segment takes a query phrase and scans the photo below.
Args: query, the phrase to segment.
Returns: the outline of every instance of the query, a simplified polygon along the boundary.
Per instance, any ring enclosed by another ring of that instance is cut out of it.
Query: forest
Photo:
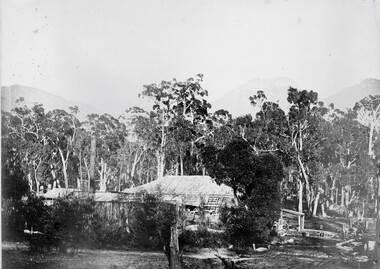
[[[30,107],[26,106],[22,97],[16,101],[17,105],[10,113],[2,111],[2,198],[21,198],[24,194],[46,191],[54,186],[96,191],[120,191],[152,181],[165,175],[192,175],[213,174],[212,167],[212,153],[223,149],[233,141],[244,141],[256,155],[268,154],[276,156],[284,166],[284,175],[281,181],[281,198],[294,197],[299,201],[298,211],[314,216],[318,214],[326,215],[329,207],[333,205],[343,206],[346,215],[365,216],[374,216],[376,211],[380,161],[380,95],[366,97],[346,111],[335,109],[333,104],[324,104],[318,100],[318,92],[289,88],[287,100],[290,108],[286,112],[275,102],[266,98],[265,92],[258,90],[247,100],[240,100],[252,104],[252,113],[234,118],[228,111],[221,109],[211,113],[212,104],[207,100],[208,92],[202,86],[203,75],[200,74],[185,81],[170,80],[143,86],[140,97],[150,101],[152,109],[146,110],[136,106],[126,109],[124,114],[116,118],[108,114],[89,114],[84,122],[77,119],[78,107],[72,107],[68,110],[57,109],[46,112],[42,103]],[[217,176],[217,183],[226,182],[231,179]],[[96,154],[92,154],[91,144],[95,144]],[[95,174],[91,176],[92,164]]]

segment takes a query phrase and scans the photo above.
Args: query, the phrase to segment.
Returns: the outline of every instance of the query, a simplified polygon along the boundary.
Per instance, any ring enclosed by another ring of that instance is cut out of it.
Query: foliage
[[[143,202],[135,207],[132,213],[131,222],[131,232],[133,235],[134,245],[137,246],[149,249],[163,250],[165,254],[169,257],[170,238],[171,234],[171,228],[176,222],[176,214],[174,205],[161,202],[158,198],[153,195],[146,194]]]
[[[206,227],[198,227],[198,229],[194,231],[192,230],[186,230],[181,233],[179,237],[179,243],[181,249],[202,248],[219,248],[227,245],[225,234],[217,232],[212,232],[208,231]]]
[[[89,217],[94,213],[94,205],[92,200],[88,199],[70,198],[72,199],[59,199],[55,201],[51,208],[52,212],[51,216],[53,223],[55,236],[59,237],[60,243],[60,248],[64,250],[69,247],[76,248],[86,246],[86,243],[92,241],[92,231],[89,222]]]
[[[283,177],[283,168],[281,163],[278,158],[271,154],[256,155],[250,144],[243,140],[234,140],[222,150],[218,150],[209,146],[203,152],[203,159],[207,169],[211,176],[215,177],[218,183],[224,183],[232,187],[239,202],[238,206],[226,209],[223,214],[222,220],[226,226],[227,238],[233,243],[240,247],[246,246],[257,240],[263,240],[267,238],[274,221],[279,218],[280,208],[280,194],[279,183]]]
[[[109,248],[128,247],[132,247],[132,242],[133,236],[126,228],[121,225],[119,221],[115,220],[111,220],[109,221],[100,217],[96,213],[92,220],[92,228],[94,240],[94,245],[100,248]]]
[[[56,247],[60,250],[65,252],[68,248],[77,249],[80,247],[89,246],[94,239],[92,235],[93,232],[89,223],[89,216],[93,213],[94,207],[91,200],[82,200],[77,198],[69,199],[59,199],[51,206],[46,206],[40,198],[31,195],[24,200],[8,200],[3,210],[4,223],[8,232],[18,236],[22,236],[30,243],[32,250],[36,250],[41,251],[48,250],[52,247]],[[24,229],[35,232],[34,234],[24,233]]]

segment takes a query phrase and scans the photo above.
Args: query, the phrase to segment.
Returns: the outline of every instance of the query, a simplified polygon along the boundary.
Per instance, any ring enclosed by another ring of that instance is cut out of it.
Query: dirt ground
[[[263,253],[259,253],[252,250],[248,253],[239,256],[234,252],[223,249],[202,249],[195,251],[183,253],[184,268],[199,269],[215,269],[224,268],[222,261],[215,256],[219,255],[234,263],[236,268],[256,268],[260,269],[277,268],[351,268],[373,268],[372,253],[364,249],[365,242],[364,238],[355,238],[350,241],[339,238],[326,239],[311,237],[303,237],[295,232],[281,239],[281,243],[271,245],[269,250]],[[35,254],[30,253],[27,245],[19,243],[2,242],[2,268],[17,269],[64,269],[68,268],[77,269],[112,269],[137,269],[141,268],[152,269],[168,268],[168,263],[164,254],[160,252],[153,252],[110,250],[96,250],[82,249],[76,255],[55,253],[49,254]],[[306,221],[305,229],[318,229],[322,224],[324,230],[336,233],[341,232],[342,223],[347,223],[347,219],[329,218],[314,218]],[[336,245],[343,242],[347,242],[340,248]],[[371,227],[370,235],[374,232],[374,227]],[[375,222],[370,225],[374,226]]]
[[[369,259],[364,259],[362,254],[349,255],[339,250],[335,246],[335,241],[328,244],[317,239],[307,242],[296,239],[293,244],[276,246],[264,253],[256,253],[252,252],[242,256],[238,256],[233,252],[228,251],[224,249],[202,249],[193,253],[184,253],[184,268],[199,269],[203,268],[210,269],[224,268],[223,264],[214,254],[218,254],[234,261],[237,268],[319,268],[373,268],[373,264]],[[69,254],[65,255],[55,253],[51,254],[31,254],[25,245],[17,245],[14,243],[3,244],[2,259],[2,268],[17,269],[64,269],[68,268],[77,269],[83,269],[87,268],[96,269],[100,269],[107,268],[111,269],[168,268],[166,258],[163,253],[155,252],[122,251],[106,250],[81,250],[78,254],[72,255]]]

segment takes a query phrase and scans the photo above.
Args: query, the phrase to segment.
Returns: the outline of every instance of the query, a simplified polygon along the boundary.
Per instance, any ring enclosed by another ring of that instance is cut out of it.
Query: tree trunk
[[[83,184],[84,186],[83,182],[82,169],[82,153],[80,149],[79,154],[79,168],[80,172],[79,170],[80,182],[80,186],[78,186],[81,191],[83,191]]]
[[[301,180],[299,178],[298,182],[299,190],[298,195],[299,199],[298,208],[299,213],[303,213],[303,200],[302,202],[303,198],[303,184]]]
[[[179,219],[179,208],[177,203],[175,207],[176,218],[176,222],[171,228],[170,244],[169,249],[170,247],[169,254],[169,269],[182,269],[182,263],[181,256],[179,250],[178,231],[177,226]]]
[[[325,205],[323,202],[321,205],[322,217],[326,217],[327,215],[325,211]]]
[[[344,206],[345,194],[344,188],[342,185],[341,190],[341,206]]]
[[[138,153],[138,149],[137,149],[134,159],[131,170],[131,174],[130,175],[132,180],[135,174],[136,168],[136,167],[140,160],[142,155],[142,150],[139,155]]]
[[[164,174],[164,154],[160,153],[160,151],[158,151],[156,152],[157,164],[157,179],[162,178]]]
[[[89,166],[90,170],[90,179],[89,177],[90,190],[91,192],[95,192],[95,169],[96,151],[96,140],[95,136],[93,136],[91,137],[90,152],[90,162]]]
[[[368,151],[369,156],[372,157],[374,156],[374,153],[372,148],[373,140],[372,142],[373,138],[374,128],[375,127],[373,123],[371,123],[370,126],[369,138]]]
[[[181,257],[180,256],[179,250],[178,235],[178,231],[176,225],[174,225],[171,229],[170,249],[169,262],[169,269],[182,269]]]
[[[183,176],[184,175],[184,171],[183,158],[182,154],[180,154],[180,162],[181,176]]]
[[[315,217],[317,216],[317,212],[318,206],[319,201],[321,192],[318,189],[316,197],[314,200],[314,206],[312,216]]]
[[[36,165],[38,166],[34,168],[34,179],[36,187],[36,191],[39,192],[40,192],[39,186],[40,188],[40,186],[38,178],[37,179],[38,169],[39,165]]]
[[[104,162],[103,158],[101,158],[100,169],[99,173],[100,179],[99,189],[101,192],[105,192],[106,190],[106,182],[105,184],[106,178],[105,179],[106,170],[105,172],[106,168],[106,164]]]
[[[378,163],[377,180],[377,192],[376,190],[377,195],[376,200],[378,201],[377,204],[377,209],[376,207],[377,213],[376,232],[374,258],[373,260],[376,261],[375,267],[373,268],[380,268],[380,202],[379,204],[380,198],[380,168]]]
[[[68,188],[68,179],[67,172],[66,161],[68,160],[65,160],[62,150],[59,148],[58,147],[60,155],[62,164],[62,169],[64,177],[66,191]]]
[[[33,190],[33,181],[30,173],[28,173],[27,176],[29,188],[29,191],[32,192]]]
[[[305,182],[305,190],[307,202],[307,206],[309,210],[311,206],[311,196],[309,180],[308,176],[305,169],[304,164],[303,164],[300,156],[297,157],[297,158],[299,165],[299,166],[301,170],[302,176]]]
[[[345,196],[346,199],[345,200],[345,206],[348,207],[350,201],[349,197],[350,199],[350,188],[347,188],[347,190],[345,194],[346,198]]]

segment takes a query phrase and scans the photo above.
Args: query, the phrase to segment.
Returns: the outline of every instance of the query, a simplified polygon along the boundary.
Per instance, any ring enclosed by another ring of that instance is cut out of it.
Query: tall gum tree
[[[355,105],[354,110],[357,114],[357,121],[364,126],[368,128],[368,156],[371,158],[377,169],[377,182],[376,186],[377,190],[377,196],[376,200],[377,208],[377,219],[376,240],[377,242],[374,254],[377,262],[376,268],[380,268],[380,249],[379,245],[380,239],[380,177],[380,151],[379,147],[380,143],[380,101],[380,94],[375,96],[369,96],[363,99]]]
[[[181,173],[184,173],[183,160],[186,150],[190,147],[190,153],[194,152],[194,145],[202,136],[199,125],[204,123],[207,116],[207,109],[211,106],[204,98],[209,94],[201,86],[203,76],[199,74],[194,78],[190,78],[184,82],[180,82],[175,79],[168,81],[163,81],[159,84],[155,84],[145,85],[141,96],[149,99],[153,101],[152,111],[149,114],[149,122],[155,132],[157,145],[156,151],[157,167],[157,178],[162,177],[165,173],[167,160],[172,161],[172,156],[168,156],[169,145],[178,147],[178,153],[179,162],[182,166]],[[187,132],[190,127],[192,135]],[[186,135],[186,141],[181,140]],[[173,134],[169,129],[176,131]]]
[[[87,116],[87,120],[85,124],[87,130],[96,140],[96,154],[97,170],[99,177],[99,190],[104,192],[107,191],[107,187],[111,187],[113,189],[117,189],[119,183],[116,179],[119,174],[117,156],[118,150],[124,146],[125,139],[127,135],[126,126],[121,122],[119,120],[108,114],[99,115],[95,114],[91,114]]]
[[[74,142],[76,138],[77,131],[80,126],[80,123],[76,116],[78,109],[77,107],[72,107],[69,112],[60,109],[56,109],[47,113],[45,122],[44,127],[47,135],[46,138],[53,149],[54,153],[55,153],[59,156],[58,158],[60,161],[66,189],[69,187],[69,180],[67,171],[69,159],[74,150]]]
[[[305,187],[306,198],[307,202],[308,210],[310,212],[312,203],[313,193],[311,178],[311,166],[309,166],[313,161],[317,161],[321,145],[320,143],[325,139],[319,131],[319,126],[321,113],[323,113],[317,105],[318,103],[318,96],[316,92],[304,90],[300,91],[294,88],[290,87],[288,91],[288,97],[287,99],[291,106],[288,115],[288,128],[286,136],[289,144],[289,154],[295,164],[298,168],[300,173],[300,177],[298,181],[299,189],[299,204],[298,206],[299,212],[303,212],[303,207],[302,203],[303,199],[303,188]]]
[[[21,158],[21,165],[29,183],[30,191],[38,191],[41,182],[46,180],[42,177],[43,171],[43,167],[45,168],[51,157],[50,151],[44,127],[45,113],[43,106],[41,104],[37,104],[30,108],[29,108],[23,104],[23,99],[21,98],[15,101],[17,105],[9,115],[9,121],[6,121],[8,125],[8,129],[7,138],[17,141],[15,145],[17,147],[17,151]]]

